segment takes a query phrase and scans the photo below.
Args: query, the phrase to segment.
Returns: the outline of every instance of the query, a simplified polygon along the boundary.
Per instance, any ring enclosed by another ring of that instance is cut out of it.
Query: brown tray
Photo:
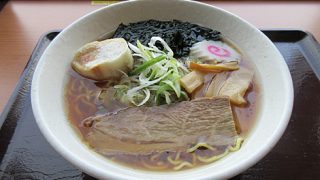
[[[305,32],[297,30],[265,30],[264,33],[273,41],[284,57],[288,65],[293,79],[295,96],[292,116],[288,126],[282,138],[267,156],[260,161],[256,165],[232,179],[316,179],[320,176],[320,85],[318,77],[320,77],[320,46],[311,35]],[[31,107],[30,96],[30,85],[33,72],[42,53],[59,32],[49,32],[42,37],[35,48],[15,90],[3,112],[0,117],[0,179],[95,179],[83,173],[61,157],[47,142],[40,132],[35,122]]]

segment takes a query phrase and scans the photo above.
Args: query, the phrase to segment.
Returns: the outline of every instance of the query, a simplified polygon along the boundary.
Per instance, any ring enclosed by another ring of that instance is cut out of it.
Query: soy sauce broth
[[[65,90],[65,97],[66,111],[69,119],[73,127],[79,134],[86,145],[85,138],[89,134],[89,129],[83,125],[83,120],[91,116],[103,113],[108,113],[108,110],[96,99],[102,89],[106,87],[106,83],[98,83],[89,79],[85,78],[81,76],[71,69],[69,70],[69,77]],[[219,147],[216,152],[203,148],[197,149],[195,153],[179,152],[170,152],[152,153],[148,155],[130,155],[120,154],[109,156],[111,155],[103,155],[107,158],[117,163],[136,169],[158,171],[173,171],[175,167],[172,163],[168,163],[168,161],[176,162],[181,159],[186,162],[192,164],[192,166],[188,165],[183,166],[181,169],[188,169],[208,164],[208,163],[200,161],[195,156],[202,156],[209,157],[222,154],[225,147]],[[249,88],[246,93],[244,98],[246,99],[247,103],[242,106],[232,106],[233,115],[236,123],[236,128],[240,136],[245,138],[248,134],[254,125],[258,111],[259,97],[259,90],[257,78],[255,74],[253,80],[251,83]],[[240,64],[240,68],[245,67],[254,71],[254,68],[247,59],[245,55],[242,52],[243,58]],[[201,92],[201,86],[198,91],[190,95],[195,98],[199,97],[204,97],[204,91]],[[223,41],[229,44],[236,50],[240,52],[233,43],[226,38],[223,37]],[[210,78],[212,79],[212,75],[207,75],[205,83],[203,86],[207,86],[211,83]],[[103,36],[103,40],[107,37]],[[106,33],[109,35],[113,33]]]
[[[82,123],[85,118],[98,114],[97,113],[104,107],[96,103],[96,97],[101,90],[94,81],[82,77],[72,70],[69,70],[70,78],[67,84],[65,94],[65,100],[68,117],[75,130],[77,131],[82,139],[88,135],[88,128],[84,127]],[[167,162],[169,157],[173,160],[178,157],[188,162],[195,162],[192,167],[195,167],[207,164],[199,161],[195,161],[195,155],[206,156],[211,156],[215,155],[211,151],[204,149],[200,150],[196,150],[193,154],[187,153],[168,152],[158,153],[153,153],[149,155],[128,155],[120,154],[112,156],[105,156],[105,157],[123,165],[138,169],[157,171],[172,171],[174,167],[173,165]],[[247,100],[247,104],[243,106],[232,106],[232,108],[238,131],[242,137],[246,137],[254,124],[258,106],[257,96],[259,93],[259,89],[255,82],[255,77],[254,79],[245,95],[245,99]],[[184,169],[192,168],[187,166],[182,168]]]

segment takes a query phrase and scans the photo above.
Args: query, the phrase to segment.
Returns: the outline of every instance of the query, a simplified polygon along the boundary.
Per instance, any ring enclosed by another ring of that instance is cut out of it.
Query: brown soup
[[[65,100],[69,119],[74,127],[76,131],[78,131],[81,137],[86,137],[89,129],[82,125],[82,121],[86,118],[96,114],[103,109],[102,112],[106,112],[102,105],[97,103],[97,96],[101,90],[98,83],[82,77],[72,70],[69,71],[70,78],[67,84],[65,94]],[[155,153],[148,155],[128,155],[120,154],[111,156],[107,156],[107,158],[124,165],[139,169],[148,170],[170,170],[183,168],[184,169],[198,166],[208,164],[207,162],[199,161],[195,156],[208,157],[214,156],[213,152],[207,149],[198,149],[192,154],[184,152],[171,152]],[[253,83],[251,83],[250,87],[246,93],[245,98],[248,103],[244,106],[232,106],[234,117],[237,122],[237,129],[241,136],[244,137],[248,134],[254,123],[257,110],[257,94],[259,93],[259,89],[256,84],[254,79]],[[186,162],[193,162],[189,164],[185,163],[181,168],[174,165],[182,159]],[[223,151],[219,152],[223,154]]]
[[[113,35],[113,38],[119,38],[120,37],[133,44],[138,39],[145,45],[151,36],[157,36],[161,37],[167,42],[170,47],[176,47],[173,49],[175,56],[184,58],[192,44],[199,39],[209,39],[215,41],[221,39],[221,41],[231,46],[235,51],[239,50],[229,41],[220,36],[220,32],[186,22],[181,22],[176,20],[172,21],[163,21],[149,20],[125,25],[121,24]],[[109,102],[106,99],[102,102],[99,96],[103,89],[113,86],[116,82],[98,82],[82,77],[74,71],[70,69],[69,74],[69,79],[65,88],[65,102],[68,117],[71,123],[82,138],[84,142],[90,146],[85,140],[91,130],[84,125],[84,120],[89,117],[100,114],[110,113],[119,108],[117,103]],[[200,147],[192,153],[188,153],[187,151],[171,152],[168,151],[153,153],[146,155],[139,154],[133,155],[118,153],[111,155],[103,155],[115,162],[137,169],[159,171],[168,171],[192,168],[211,163],[223,157],[226,147],[216,147],[214,151],[209,148]],[[249,88],[244,97],[248,103],[242,106],[231,105],[238,135],[243,138],[247,136],[255,122],[259,99],[258,100],[259,90],[257,83],[257,78],[255,74]],[[205,77],[205,83],[189,96],[192,98],[204,97],[204,92],[211,82],[213,75],[207,74]],[[254,71],[254,70],[244,56],[239,68],[244,67]],[[181,43],[187,46],[179,50]],[[172,37],[179,40],[172,41]]]

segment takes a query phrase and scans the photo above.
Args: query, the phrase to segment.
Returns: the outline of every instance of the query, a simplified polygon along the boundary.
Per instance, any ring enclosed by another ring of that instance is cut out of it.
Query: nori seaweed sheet
[[[162,37],[169,46],[173,51],[176,58],[188,56],[189,55],[190,47],[195,43],[205,40],[220,40],[220,32],[211,29],[187,22],[177,21],[179,20],[168,21],[148,20],[134,23],[130,23],[129,25],[120,24],[114,34],[112,38],[124,38],[126,41],[136,45],[136,41],[139,40],[142,44],[147,45],[152,37],[157,36]],[[155,45],[161,49],[163,48],[160,43]]]

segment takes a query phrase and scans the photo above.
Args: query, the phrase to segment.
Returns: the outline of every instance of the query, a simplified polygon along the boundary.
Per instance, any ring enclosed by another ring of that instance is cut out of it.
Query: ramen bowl
[[[99,9],[82,17],[67,27],[56,37],[45,51],[38,64],[33,77],[31,94],[32,106],[36,121],[42,133],[55,150],[71,163],[86,173],[100,179],[220,179],[233,177],[252,166],[264,157],[275,145],[283,133],[289,121],[293,104],[293,93],[292,80],[287,66],[282,56],[270,40],[256,28],[241,18],[222,9],[198,2],[188,1],[156,0],[154,1],[134,1],[122,2]],[[82,140],[69,121],[67,116],[64,98],[64,92],[70,68],[70,63],[77,49],[85,44],[114,31],[120,23],[126,24],[150,19],[161,20],[179,20],[201,25],[219,31],[236,45],[248,58],[254,66],[259,88],[259,111],[256,116],[256,122],[239,151],[232,153],[216,162],[203,166],[175,172],[147,171],[139,170],[120,165],[109,160],[91,150]]]

